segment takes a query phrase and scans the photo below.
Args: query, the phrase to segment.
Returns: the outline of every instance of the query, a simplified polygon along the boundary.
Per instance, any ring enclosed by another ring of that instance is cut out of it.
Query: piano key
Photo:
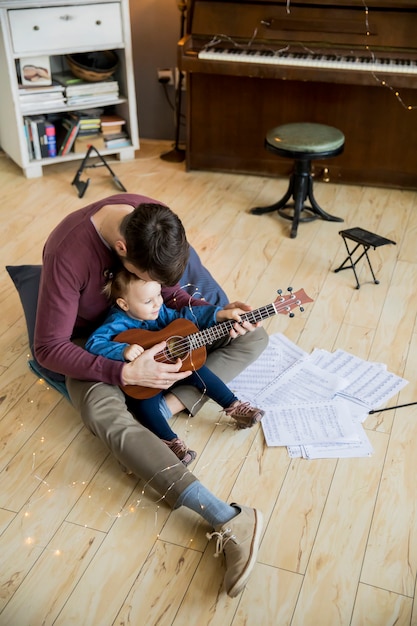
[[[409,59],[395,59],[364,57],[356,57],[351,55],[341,56],[335,54],[297,53],[276,53],[271,50],[247,50],[239,49],[233,50],[218,48],[212,48],[198,52],[198,58],[203,60],[265,64],[271,65],[293,67],[325,68],[372,72],[376,73],[380,72],[396,74],[417,74],[417,62]]]

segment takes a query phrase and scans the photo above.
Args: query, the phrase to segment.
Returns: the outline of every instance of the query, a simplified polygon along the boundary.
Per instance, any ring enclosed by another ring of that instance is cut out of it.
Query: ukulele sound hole
[[[166,356],[169,361],[175,362],[178,358],[184,360],[188,356],[189,352],[189,343],[186,338],[179,336],[174,336],[167,339],[167,344],[165,350]]]

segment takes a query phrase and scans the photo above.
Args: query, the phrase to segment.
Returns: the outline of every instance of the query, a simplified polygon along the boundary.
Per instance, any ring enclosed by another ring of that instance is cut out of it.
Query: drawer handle
[[[60,19],[64,21],[68,21],[73,19],[74,18],[70,15],[66,14],[67,15],[60,16],[59,20]]]
[[[102,24],[101,20],[97,20],[96,22],[96,26],[97,24],[98,26]]]
[[[34,32],[35,31],[39,31],[40,29],[40,27],[36,25],[33,27]]]

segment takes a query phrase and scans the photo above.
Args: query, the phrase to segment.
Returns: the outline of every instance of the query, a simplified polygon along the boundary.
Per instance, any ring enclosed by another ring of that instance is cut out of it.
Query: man
[[[132,194],[119,194],[94,203],[67,216],[53,231],[45,244],[37,313],[34,348],[37,360],[48,369],[64,374],[71,401],[80,412],[85,425],[102,440],[123,467],[127,468],[160,494],[172,508],[187,507],[198,513],[213,526],[219,549],[224,551],[226,559],[225,589],[231,598],[238,595],[244,587],[256,560],[262,527],[262,514],[255,509],[239,505],[230,505],[216,498],[184,466],[161,440],[140,424],[128,411],[119,385],[134,384],[166,390],[188,376],[190,372],[179,372],[181,362],[170,364],[157,362],[153,356],[165,347],[162,342],[147,350],[133,361],[125,363],[90,354],[82,346],[84,340],[103,320],[110,306],[102,291],[106,281],[121,262],[126,269],[145,280],[156,280],[166,286],[163,291],[164,302],[175,309],[189,303],[189,295],[177,284],[187,264],[189,247],[181,221],[170,209],[149,198]],[[236,322],[230,338],[216,342],[208,355],[207,366],[227,383],[260,355],[267,343],[265,330],[240,321],[239,314],[250,308],[241,303],[231,303],[224,308]],[[201,393],[192,386],[177,387],[165,395],[167,417],[184,409],[191,412]],[[199,300],[191,300],[191,306],[208,305]]]

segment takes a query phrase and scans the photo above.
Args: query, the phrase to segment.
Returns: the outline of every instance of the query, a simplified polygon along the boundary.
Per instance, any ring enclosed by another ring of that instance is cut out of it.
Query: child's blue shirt
[[[125,361],[123,354],[125,349],[130,344],[114,341],[114,337],[123,331],[131,329],[140,329],[154,331],[163,329],[170,323],[175,320],[181,318],[188,319],[198,326],[200,330],[213,326],[216,322],[216,314],[223,307],[205,306],[197,306],[192,308],[184,307],[179,311],[174,310],[167,307],[163,304],[157,319],[145,321],[139,320],[133,318],[116,306],[112,307],[111,311],[103,324],[94,331],[85,344],[85,348],[90,352],[97,355],[101,355],[114,360]]]

